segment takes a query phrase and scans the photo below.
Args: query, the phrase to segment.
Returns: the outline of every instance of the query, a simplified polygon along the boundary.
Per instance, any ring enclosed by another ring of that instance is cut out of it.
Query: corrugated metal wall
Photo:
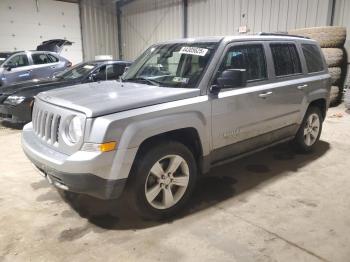
[[[122,41],[123,59],[132,60],[142,53],[147,47],[154,43],[166,40],[182,37],[183,30],[182,21],[182,0],[137,0],[121,8],[122,14],[121,20],[122,36]]]
[[[331,21],[331,9],[333,0],[188,0],[188,37],[215,35],[231,35],[238,34],[238,28],[241,26],[246,26],[250,33],[264,31],[268,32],[283,31],[294,28],[329,25]],[[123,57],[125,59],[133,59],[139,55],[145,48],[154,43],[164,40],[178,38],[183,36],[183,7],[182,0],[135,0],[123,7],[121,20],[122,24],[121,28]],[[349,0],[339,0],[342,1],[349,2]]]
[[[118,58],[118,51],[117,28],[116,6],[112,1],[106,0],[81,0],[80,3],[81,21],[82,27],[84,60],[93,60],[96,55],[112,55],[114,59]]]
[[[329,11],[332,4],[332,0],[189,0],[188,19],[188,30],[189,36],[220,35],[227,35],[238,34],[238,28],[246,25],[250,33],[264,31],[268,32],[281,31],[286,31],[291,28],[310,27],[326,25],[330,24],[331,14]]]

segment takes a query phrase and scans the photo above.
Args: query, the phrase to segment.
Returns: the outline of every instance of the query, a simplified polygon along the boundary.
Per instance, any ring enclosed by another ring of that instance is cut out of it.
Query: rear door
[[[33,61],[32,79],[46,78],[50,77],[57,71],[57,67],[59,60],[57,60],[53,61],[52,58],[49,57],[47,53],[43,52],[42,53],[34,52],[36,53],[31,53],[32,63]]]
[[[266,97],[271,93],[270,89],[267,62],[265,51],[265,44],[258,42],[251,42],[248,44],[232,44],[227,48],[216,75],[217,78],[225,69],[246,69],[248,82],[246,87],[225,90],[221,90],[217,97],[213,97],[212,102],[212,126],[213,162],[229,157],[249,151],[258,147],[262,146],[263,141],[259,141],[259,136],[271,132],[270,119],[271,112],[266,109]],[[213,84],[216,83],[214,78]]]
[[[304,99],[306,98],[305,91],[307,88],[307,83],[303,71],[300,56],[300,50],[298,45],[293,42],[270,42],[268,50],[270,58],[269,65],[272,69],[272,76],[271,95],[266,98],[266,103],[265,110],[271,113],[270,116],[270,123],[274,130],[282,128],[286,129],[285,137],[293,135],[296,130],[302,108],[302,104],[305,103]]]
[[[7,84],[9,84],[22,81],[30,80],[32,74],[30,62],[28,58],[28,54],[26,53],[22,53],[20,54],[16,54],[11,57],[5,62],[4,66],[9,65],[11,65],[11,69],[7,70],[6,68],[3,72],[3,78],[5,78],[3,81]]]

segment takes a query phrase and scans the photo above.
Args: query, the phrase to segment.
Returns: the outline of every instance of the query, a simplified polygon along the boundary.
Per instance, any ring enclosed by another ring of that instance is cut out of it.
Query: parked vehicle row
[[[126,67],[130,65],[130,63],[125,61],[119,61],[108,60],[104,61],[93,61],[79,64],[66,71],[57,74],[54,78],[48,79],[34,80],[23,82],[5,87],[0,88],[0,120],[2,120],[12,124],[22,124],[30,122],[32,118],[32,109],[34,97],[41,92],[66,87],[72,87],[79,84],[89,83],[99,81],[114,80],[118,80],[120,76],[124,73]]]
[[[143,217],[156,219],[174,215],[187,204],[191,197],[199,176],[209,172],[210,168],[279,143],[290,141],[298,150],[311,151],[318,142],[329,103],[330,87],[330,77],[325,60],[318,43],[307,38],[265,34],[254,36],[216,37],[179,40],[153,45],[138,58],[121,78],[122,82],[108,81],[77,85],[73,88],[64,88],[41,93],[35,99],[32,122],[23,127],[22,144],[24,152],[46,179],[57,188],[105,199],[117,198],[123,193],[132,208]]]

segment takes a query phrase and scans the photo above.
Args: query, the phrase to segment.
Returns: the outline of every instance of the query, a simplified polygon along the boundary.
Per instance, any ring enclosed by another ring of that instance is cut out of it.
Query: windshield
[[[122,79],[123,81],[138,82],[143,82],[154,85],[172,87],[195,88],[217,47],[217,43],[193,43],[189,44],[181,43],[169,44],[154,46],[147,50],[128,70]]]
[[[68,80],[77,79],[85,76],[91,72],[95,67],[97,65],[93,64],[89,64],[83,63],[85,64],[79,64],[66,71],[64,71],[60,73],[55,76],[57,78]]]

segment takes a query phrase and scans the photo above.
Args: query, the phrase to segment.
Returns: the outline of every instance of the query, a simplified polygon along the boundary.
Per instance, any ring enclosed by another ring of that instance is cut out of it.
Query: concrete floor
[[[350,114],[344,110],[343,106],[331,109],[328,113],[320,143],[314,153],[305,155],[297,155],[288,149],[288,145],[281,145],[212,171],[211,176],[201,181],[192,203],[186,212],[173,221],[160,223],[141,221],[129,215],[128,208],[122,201],[103,202],[84,196],[67,200],[38,175],[22,152],[20,145],[20,132],[7,129],[0,129],[0,261],[137,261],[293,261],[350,261]],[[338,112],[342,113],[342,118],[335,117]]]

